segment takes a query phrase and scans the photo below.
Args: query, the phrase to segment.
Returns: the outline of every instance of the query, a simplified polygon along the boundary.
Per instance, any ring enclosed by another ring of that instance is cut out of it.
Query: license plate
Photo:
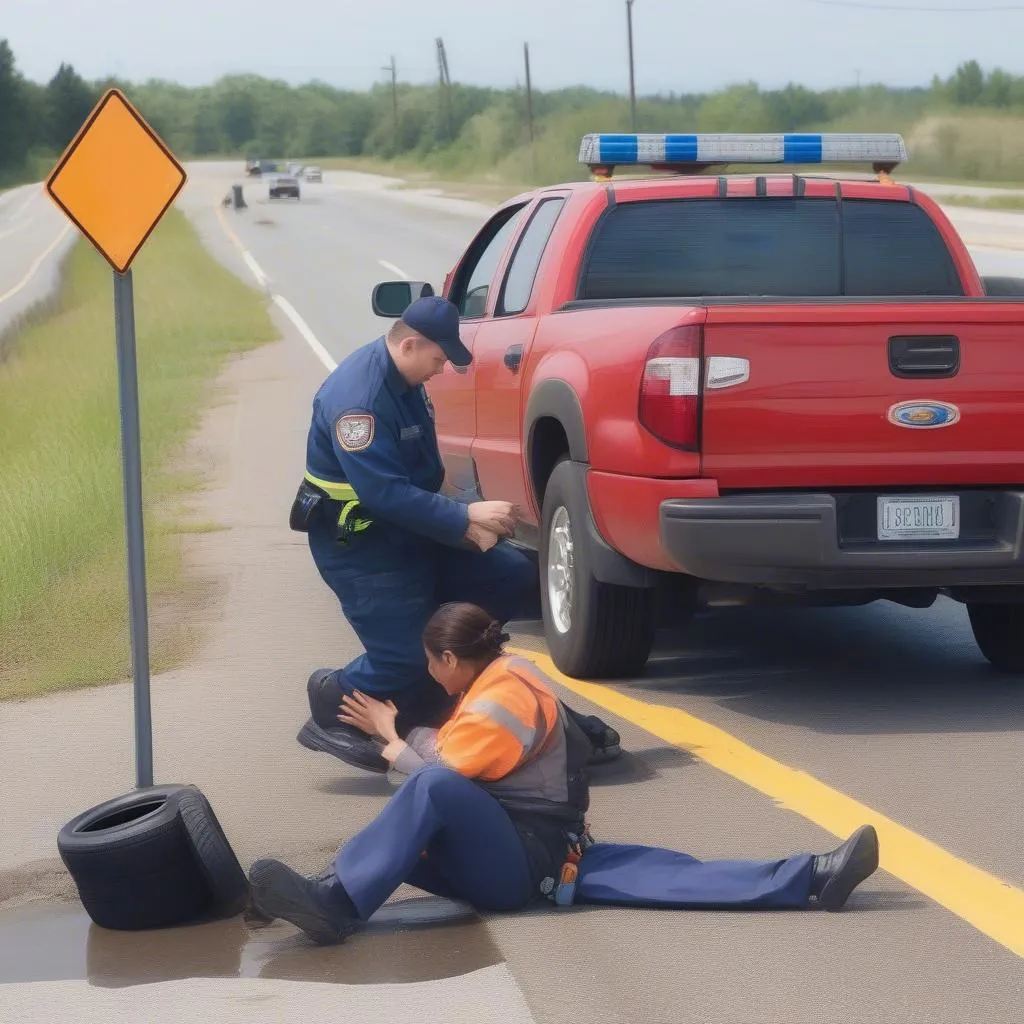
[[[960,512],[958,496],[923,497],[919,496],[897,497],[878,497],[878,540],[887,540],[958,539],[960,535]]]

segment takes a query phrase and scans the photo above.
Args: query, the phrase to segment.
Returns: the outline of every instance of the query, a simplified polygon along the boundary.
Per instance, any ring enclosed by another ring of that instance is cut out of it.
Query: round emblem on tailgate
[[[887,417],[890,422],[900,427],[921,429],[947,427],[955,424],[960,419],[960,410],[954,405],[940,402],[924,401],[899,402],[890,407]]]

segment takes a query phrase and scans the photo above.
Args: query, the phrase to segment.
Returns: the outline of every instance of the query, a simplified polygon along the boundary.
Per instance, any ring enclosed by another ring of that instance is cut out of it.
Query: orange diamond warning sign
[[[186,182],[186,172],[167,147],[119,90],[111,88],[100,100],[47,179],[46,191],[118,273],[125,273],[148,237]]]

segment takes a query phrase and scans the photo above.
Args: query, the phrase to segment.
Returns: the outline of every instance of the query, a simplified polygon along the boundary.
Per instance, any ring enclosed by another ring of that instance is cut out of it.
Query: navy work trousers
[[[535,563],[525,554],[503,540],[486,553],[451,548],[423,538],[384,530],[375,535],[374,528],[348,545],[335,543],[326,524],[315,524],[307,536],[312,556],[321,576],[338,598],[344,615],[366,650],[341,670],[348,686],[381,698],[393,698],[401,708],[401,695],[411,696],[412,691],[436,687],[428,672],[421,635],[428,620],[441,604],[451,601],[466,601],[481,606],[502,623],[515,619],[532,619],[540,617],[539,579]]]
[[[416,771],[399,788],[378,817],[339,850],[334,871],[364,921],[369,918],[403,882],[444,897],[466,901],[481,911],[500,912],[520,909],[540,895],[534,884],[525,847],[506,811],[483,787],[443,766],[430,765]],[[596,843],[585,853],[579,869],[575,903],[672,908],[799,908],[808,906],[814,855],[804,854],[775,861],[700,861],[685,854],[653,847]]]

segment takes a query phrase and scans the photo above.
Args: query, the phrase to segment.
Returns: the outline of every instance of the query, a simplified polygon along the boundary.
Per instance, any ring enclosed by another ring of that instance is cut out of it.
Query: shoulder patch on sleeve
[[[375,420],[373,414],[349,414],[339,417],[335,423],[335,432],[338,442],[345,451],[352,452],[359,452],[369,447],[373,440],[375,432]]]

